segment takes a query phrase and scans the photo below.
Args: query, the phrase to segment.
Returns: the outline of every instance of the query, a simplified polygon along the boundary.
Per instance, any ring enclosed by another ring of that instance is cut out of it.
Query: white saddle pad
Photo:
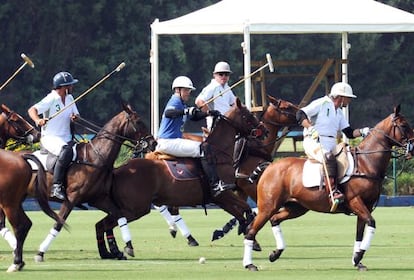
[[[323,180],[321,170],[321,163],[316,163],[309,160],[307,160],[304,165],[302,179],[304,187],[311,187],[320,186],[321,182],[321,180],[323,184]],[[349,180],[354,168],[354,161],[351,153],[348,147],[347,153],[347,157],[349,164],[348,168],[345,173],[345,176],[340,180],[339,184],[343,184]]]
[[[42,151],[38,150],[32,153],[39,159],[42,164],[45,171],[47,171],[46,164],[47,155],[46,153],[42,153],[40,152]],[[76,160],[77,156],[77,153],[76,148],[77,144],[76,144],[72,146],[73,152],[73,156],[72,161]],[[38,168],[36,164],[36,163],[31,160],[28,160],[29,164],[30,163],[32,170],[37,170]]]
[[[45,170],[47,170],[46,167],[46,162],[47,154],[41,153],[39,149],[38,151],[33,152],[33,156],[34,154],[41,162]],[[37,167],[36,163],[29,159],[28,162],[30,163],[31,167],[33,170],[37,170],[38,169],[38,165]]]

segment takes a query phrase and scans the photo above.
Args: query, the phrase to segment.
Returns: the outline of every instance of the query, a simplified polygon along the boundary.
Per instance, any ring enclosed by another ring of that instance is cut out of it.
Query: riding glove
[[[311,126],[309,127],[308,128],[308,136],[309,136],[313,139],[317,139],[319,138],[319,134],[317,130],[316,131],[315,127]]]
[[[361,128],[359,131],[362,137],[364,138],[369,134],[370,130],[370,128],[368,127],[363,127],[365,128]]]

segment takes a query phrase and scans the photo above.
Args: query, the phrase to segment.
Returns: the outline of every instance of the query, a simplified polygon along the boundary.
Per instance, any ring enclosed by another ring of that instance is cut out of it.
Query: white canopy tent
[[[243,49],[244,57],[244,76],[249,76],[251,69],[250,46],[250,34],[294,34],[333,33],[342,34],[342,59],[347,60],[349,50],[348,33],[379,33],[414,32],[414,14],[371,0],[224,0],[215,4],[172,20],[161,22],[155,20],[151,25],[151,99],[152,107],[151,116],[152,134],[157,135],[159,123],[159,35],[186,34],[242,34],[244,39]],[[246,104],[250,109],[251,91],[251,82],[249,78],[245,82],[245,96]],[[342,80],[347,82],[347,64],[342,64]]]

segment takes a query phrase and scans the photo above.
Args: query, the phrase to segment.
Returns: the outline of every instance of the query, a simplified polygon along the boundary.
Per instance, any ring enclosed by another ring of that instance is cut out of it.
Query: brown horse
[[[31,144],[40,140],[40,132],[34,128],[31,124],[17,113],[3,104],[0,107],[2,112],[0,116],[0,165],[2,170],[0,182],[0,235],[6,239],[14,251],[14,262],[8,269],[9,272],[19,271],[23,268],[24,264],[22,252],[25,239],[31,227],[32,223],[23,210],[22,203],[26,195],[26,191],[30,181],[30,177],[25,175],[25,171],[20,172],[19,168],[26,168],[28,164],[26,160],[30,159],[38,165],[37,180],[32,181],[35,195],[43,211],[53,219],[58,220],[58,216],[49,207],[45,184],[45,172],[41,164],[37,159],[30,156],[21,156],[10,151],[2,150],[5,148],[13,148],[5,145],[9,139],[17,140],[12,146],[20,144]],[[5,227],[5,218],[8,218],[13,228],[15,236]]]
[[[237,169],[238,171],[236,183],[237,187],[235,192],[245,200],[249,197],[255,202],[257,201],[257,195],[256,188],[257,178],[270,163],[273,149],[276,142],[286,135],[278,136],[278,132],[284,127],[291,127],[297,125],[296,117],[296,113],[299,109],[299,107],[287,101],[281,99],[277,99],[268,95],[269,104],[260,115],[260,119],[269,133],[267,137],[261,141],[254,139],[247,139],[247,148],[241,159]],[[233,217],[221,229],[217,229],[213,232],[212,241],[222,238],[232,229],[237,222]],[[255,243],[255,251],[261,251],[259,243]]]
[[[226,191],[217,197],[210,197],[208,184],[205,179],[197,177],[181,180],[174,177],[163,160],[156,160],[136,158],[129,161],[124,165],[114,170],[114,186],[112,190],[112,197],[120,207],[128,221],[134,221],[149,213],[152,203],[156,205],[191,206],[204,205],[209,202],[214,203],[238,219],[240,226],[239,230],[243,232],[252,219],[252,214],[250,208],[245,200],[241,199],[231,191]],[[245,136],[250,135],[261,135],[263,127],[259,128],[259,134],[256,128],[261,125],[255,116],[237,99],[236,103],[225,116],[220,116],[215,120],[215,124],[206,140],[211,146],[217,161],[217,169],[221,179],[226,182],[234,181],[233,154],[235,135],[239,133]],[[96,224],[96,235],[98,239],[98,249],[102,258],[119,258],[121,254],[112,235],[112,229],[116,226],[116,220],[112,215],[108,215]],[[110,252],[108,252],[104,241],[104,232],[111,234],[109,241]],[[189,159],[196,168],[197,173],[201,173],[199,159]]]
[[[40,132],[33,127],[30,123],[17,113],[9,109],[6,105],[2,104],[0,107],[1,108],[0,121],[0,148],[6,148],[10,149],[10,147],[6,147],[7,140],[12,139],[16,140],[17,144],[22,143],[31,144],[40,141]]]
[[[65,221],[75,205],[86,203],[107,213],[111,213],[116,218],[122,221],[121,226],[127,242],[132,249],[129,231],[125,220],[121,214],[120,210],[109,195],[111,191],[113,174],[112,175],[113,166],[122,145],[125,140],[132,142],[138,142],[144,138],[151,138],[151,146],[155,141],[149,133],[147,127],[135,111],[127,104],[123,104],[123,111],[112,118],[97,134],[90,142],[78,144],[76,148],[78,158],[70,167],[67,173],[67,180],[66,189],[67,199],[63,201],[58,215]],[[37,261],[44,261],[44,255],[51,243],[61,230],[63,223],[57,222],[50,231],[46,238],[41,244],[38,252],[34,259]],[[51,184],[51,177],[49,174],[49,187]]]
[[[11,244],[14,249],[14,260],[12,265],[8,268],[7,272],[13,272],[21,270],[25,264],[23,260],[23,244],[32,225],[31,221],[23,210],[22,204],[27,194],[27,189],[32,177],[32,172],[30,164],[26,161],[30,159],[38,165],[37,176],[37,180],[34,181],[34,196],[38,201],[41,208],[45,213],[59,223],[64,224],[64,222],[50,207],[48,203],[48,194],[46,182],[46,174],[41,162],[34,156],[30,154],[24,155],[10,151],[0,149],[0,207],[3,217],[2,223],[4,224],[4,215],[9,220],[14,232],[16,244]],[[6,237],[8,233],[8,228],[2,227],[1,234]]]
[[[366,270],[366,266],[361,263],[364,253],[368,250],[375,231],[375,221],[371,213],[379,199],[381,187],[389,161],[393,152],[392,146],[405,147],[407,157],[413,154],[412,145],[413,131],[407,121],[400,113],[400,106],[397,106],[392,114],[377,124],[370,133],[356,148],[352,150],[355,168],[348,181],[339,184],[345,196],[345,202],[338,207],[335,213],[355,214],[357,218],[356,238],[353,256],[353,264],[360,270]],[[252,262],[252,248],[255,237],[266,222],[270,220],[276,243],[276,250],[269,255],[269,260],[273,262],[279,258],[285,247],[280,225],[285,220],[298,217],[310,210],[326,213],[330,212],[330,205],[328,195],[325,191],[317,187],[310,188],[304,187],[302,179],[303,169],[306,159],[289,157],[276,161],[266,168],[259,180],[257,188],[257,196],[258,214],[250,226],[244,241],[244,249],[243,266],[249,270],[256,272],[257,268]],[[367,231],[364,237],[365,226]]]

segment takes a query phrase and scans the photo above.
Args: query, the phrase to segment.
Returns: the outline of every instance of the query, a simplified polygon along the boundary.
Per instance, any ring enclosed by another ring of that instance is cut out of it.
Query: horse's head
[[[282,127],[283,126],[292,126],[297,125],[296,114],[299,109],[299,107],[295,105],[290,102],[283,100],[274,98],[274,97],[269,95],[267,96],[269,103],[269,105],[263,113],[262,118],[265,124]]]
[[[132,108],[129,104],[123,102],[123,109],[125,113],[124,126],[123,136],[127,138],[131,141],[136,143],[136,149],[140,150],[147,149],[151,150],[151,151],[155,150],[156,142],[153,136],[150,132],[148,128],[137,113]]]
[[[1,118],[5,118],[0,123],[4,132],[5,137],[9,138],[10,138],[29,144],[35,143],[40,141],[40,132],[33,126],[27,121],[17,113],[9,109],[6,105],[2,104],[1,107],[2,115],[1,113]]]
[[[256,117],[256,116],[249,111],[246,106],[242,105],[240,99],[236,97],[236,102],[229,111],[225,114],[224,118],[230,122],[231,124],[237,131],[242,136],[248,136],[258,138],[263,138],[267,134],[267,130],[263,125]]]
[[[414,153],[414,148],[413,143],[414,137],[414,133],[411,127],[406,119],[400,112],[400,104],[394,108],[394,112],[390,116],[379,123],[373,128],[370,134],[374,137],[379,138],[382,134],[384,137],[384,141],[388,147],[396,146],[406,148],[406,157],[411,157]]]

